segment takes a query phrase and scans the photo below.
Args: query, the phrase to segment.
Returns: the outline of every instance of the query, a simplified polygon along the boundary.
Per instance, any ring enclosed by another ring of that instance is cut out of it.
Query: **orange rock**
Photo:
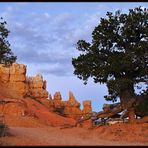
[[[26,66],[22,64],[19,64],[13,63],[11,67],[10,68],[10,82],[25,82],[26,80],[26,75],[25,77],[26,73]]]
[[[27,77],[28,90],[28,94],[29,93],[31,97],[38,98],[46,98],[44,99],[48,98],[48,92],[46,90],[46,81],[44,80],[43,79],[42,75],[38,74],[34,77]]]
[[[53,101],[54,105],[54,108],[61,108],[63,106],[61,93],[59,92],[55,92]]]
[[[93,125],[92,120],[90,119],[85,121],[82,123],[83,128],[84,127],[86,127],[91,128]]]
[[[10,73],[10,68],[8,67],[6,67],[2,64],[0,64],[0,81],[4,83],[8,82],[9,81]]]
[[[25,111],[27,108],[26,103],[22,100],[20,98],[18,102],[18,99],[14,99],[10,98],[12,99],[5,98],[4,100],[3,98],[3,103],[0,104],[0,112],[4,115],[19,116],[25,116]]]
[[[91,100],[86,100],[84,101],[83,102],[83,111],[82,109],[83,115],[85,115],[91,113],[92,113]]]
[[[27,96],[29,96],[37,99],[40,98],[48,98],[48,93],[46,89],[46,82],[40,74],[39,76],[39,74],[34,77],[26,77],[26,66],[27,65],[14,63],[10,66],[5,66],[2,64],[0,64],[0,81],[1,91],[5,91],[7,95],[7,96],[11,97],[16,98]]]
[[[76,118],[76,117],[81,115],[82,113],[80,109],[80,104],[75,98],[72,92],[70,90],[69,95],[69,100],[65,102],[64,114],[70,117]]]
[[[26,66],[22,64],[18,64],[14,63],[10,66],[7,66],[7,67],[2,64],[0,64],[0,83],[2,87],[6,89],[5,91],[7,91],[7,94],[13,97],[18,97],[23,96],[25,95],[27,90],[26,91],[26,86],[25,82],[26,78],[25,76],[26,72]]]

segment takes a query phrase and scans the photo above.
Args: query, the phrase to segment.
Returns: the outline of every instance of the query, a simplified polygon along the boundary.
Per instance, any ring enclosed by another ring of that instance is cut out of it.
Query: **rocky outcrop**
[[[49,107],[49,111],[52,111],[50,112],[54,111],[54,102],[51,95],[50,93],[48,99],[49,105],[48,109]]]
[[[66,115],[70,117],[76,118],[76,117],[81,115],[82,113],[81,109],[80,108],[80,104],[76,99],[71,91],[69,93],[69,100],[65,102],[64,113]]]
[[[14,64],[11,65],[13,66],[7,67],[2,64],[0,64],[0,84],[3,89],[4,87],[4,90],[6,94],[11,96],[14,97],[20,97],[25,95],[27,91],[27,87],[25,83],[26,79],[26,75],[25,77],[26,71],[26,66],[22,64],[18,64],[14,63]]]
[[[3,98],[5,99],[0,98],[0,114],[6,115],[17,116],[25,116],[27,112],[27,106],[26,102],[22,99],[17,99],[7,98]]]
[[[85,115],[92,113],[91,100],[86,100],[84,101],[83,102],[83,109],[82,111],[84,116]]]
[[[48,98],[48,92],[46,90],[46,80],[43,80],[43,79],[42,75],[38,74],[34,77],[27,77],[26,81],[28,88],[28,92],[27,92],[30,97],[33,97],[37,99],[40,98],[38,99],[43,98]]]
[[[62,97],[60,92],[55,92],[53,101],[54,107],[55,108],[61,108],[63,106]]]
[[[51,94],[49,97],[50,99],[49,100],[50,108],[49,106],[50,111],[53,111],[61,114],[62,115],[69,117],[75,118],[76,119],[77,117],[81,117],[83,115],[89,115],[87,114],[92,113],[91,101],[89,100],[83,101],[83,110],[80,109],[80,105],[81,105],[76,99],[72,92],[70,90],[69,93],[69,99],[67,101],[63,101],[62,98],[61,94],[59,91],[55,93],[53,98],[53,100]]]
[[[3,93],[7,96],[14,98],[17,98],[29,96],[33,98],[48,98],[48,93],[46,90],[46,81],[44,81],[42,76],[40,75],[39,74],[34,77],[26,77],[26,65],[22,64],[13,63],[11,66],[5,66],[2,64],[0,64],[0,81],[1,91],[2,95]]]
[[[28,98],[36,100],[41,104],[45,106],[50,112],[55,112],[59,113],[64,116],[76,118],[77,117],[91,112],[92,110],[91,105],[91,101],[88,100],[83,102],[84,108],[82,111],[80,108],[80,104],[76,99],[72,92],[70,90],[69,94],[69,98],[68,101],[64,101],[63,102],[62,97],[60,92],[56,92],[53,97],[53,100],[51,95],[50,94],[48,98],[48,93],[46,89],[46,80],[43,80],[43,79],[42,75],[38,74],[34,77],[27,77],[26,74],[27,67],[25,66],[27,65],[14,63],[10,66],[5,66],[2,64],[0,64],[0,95],[4,96],[6,96],[1,98],[8,98],[18,100],[18,101],[22,99],[28,99]],[[23,113],[22,106],[16,106],[16,102],[15,102],[11,100],[11,102],[8,106],[6,105],[8,109],[6,110],[10,112],[10,115],[14,110],[14,114],[21,114]]]

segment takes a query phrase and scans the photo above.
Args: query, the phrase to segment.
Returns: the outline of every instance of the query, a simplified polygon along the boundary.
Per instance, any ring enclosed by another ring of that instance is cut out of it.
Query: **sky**
[[[92,106],[93,111],[101,111],[104,103],[113,103],[105,101],[104,97],[108,92],[107,88],[105,84],[94,83],[91,78],[85,86],[83,81],[77,78],[77,76],[73,74],[74,70],[71,62],[73,57],[78,57],[79,53],[76,49],[76,45],[77,41],[82,39],[87,41],[91,41],[91,34],[94,29],[99,23],[100,18],[105,16],[107,11],[114,12],[117,10],[120,10],[124,13],[128,12],[129,9],[134,8],[139,6],[148,7],[148,2],[29,2],[0,2],[0,17],[3,17],[7,23],[7,27],[10,31],[8,39],[11,46],[12,51],[17,57],[17,63],[23,64],[27,65],[27,76],[34,76],[37,74],[42,74],[43,79],[47,81],[47,91],[53,96],[56,91],[60,91],[62,96],[63,100],[68,100],[69,96],[68,95],[69,91],[72,91],[75,97],[81,104],[81,110],[82,108],[82,100],[91,100]]]

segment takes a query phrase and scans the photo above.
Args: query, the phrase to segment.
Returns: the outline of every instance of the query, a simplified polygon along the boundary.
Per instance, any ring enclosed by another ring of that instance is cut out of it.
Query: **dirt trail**
[[[28,145],[36,146],[40,145],[45,146],[53,146],[57,145],[62,146],[73,146],[84,145],[91,146],[89,145],[105,146],[129,145],[146,145],[143,143],[127,143],[121,141],[105,140],[105,136],[104,138],[100,138],[98,135],[97,130],[92,130],[84,128],[78,128],[80,127],[74,128],[59,129],[61,128],[59,127],[34,128],[14,127],[10,127],[10,132],[11,136],[9,136],[3,137],[2,141],[3,145],[17,146],[30,146]]]

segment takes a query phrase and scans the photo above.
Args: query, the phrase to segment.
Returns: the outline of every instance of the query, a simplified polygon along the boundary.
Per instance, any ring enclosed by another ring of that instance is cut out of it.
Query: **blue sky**
[[[103,103],[111,103],[104,100],[103,96],[107,94],[107,90],[106,85],[95,84],[90,78],[87,85],[84,85],[82,80],[78,79],[73,73],[73,67],[71,63],[72,57],[76,57],[80,54],[77,51],[75,46],[78,40],[83,39],[89,41],[91,40],[91,34],[95,26],[97,26],[101,17],[105,17],[107,11],[115,12],[117,10],[122,10],[122,12],[127,12],[131,8],[138,6],[148,7],[148,2],[109,2],[92,2],[80,2],[76,3],[70,2],[46,2],[42,3],[40,2],[32,3],[26,2],[14,3],[16,2],[11,3],[1,2],[0,7],[1,16],[6,20],[8,25],[7,27],[11,32],[9,37],[9,41],[11,45],[12,50],[18,58],[16,63],[22,63],[27,65],[27,76],[33,76],[39,73],[43,75],[43,78],[47,80],[47,89],[49,93],[53,96],[56,91],[60,91],[62,96],[63,100],[68,100],[68,92],[72,91],[77,99],[82,105],[82,101],[87,99],[92,100],[92,106],[94,111],[101,111]]]

